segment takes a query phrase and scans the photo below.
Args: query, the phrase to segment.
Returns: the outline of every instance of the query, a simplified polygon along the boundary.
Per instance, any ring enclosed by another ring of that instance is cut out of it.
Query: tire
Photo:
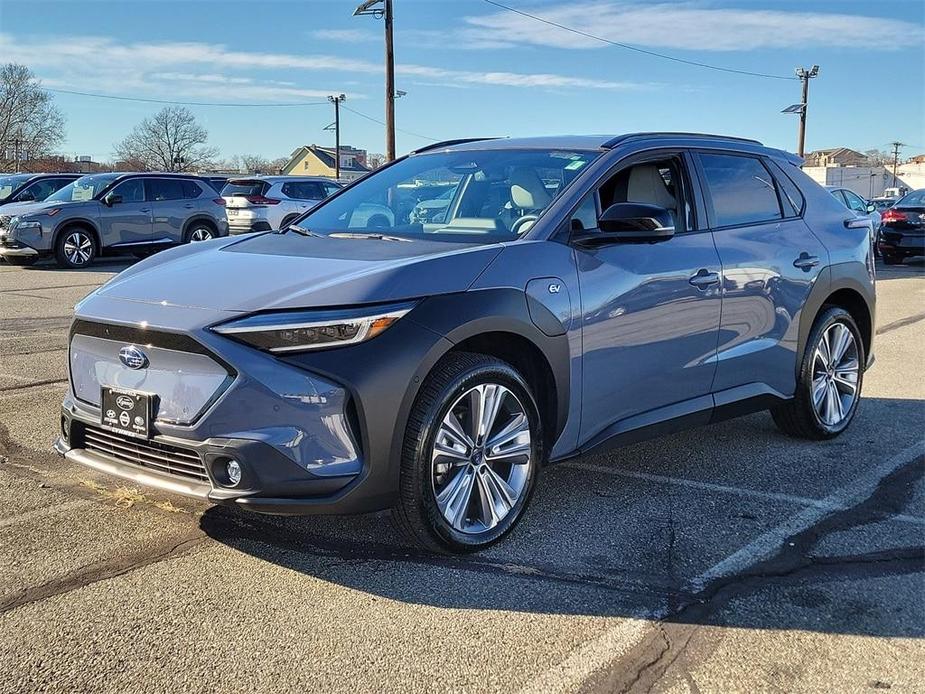
[[[532,494],[545,453],[543,424],[532,392],[520,374],[505,362],[485,355],[461,352],[450,354],[438,363],[423,384],[410,414],[402,451],[399,501],[392,513],[396,525],[419,546],[438,553],[465,553],[481,550],[500,540],[511,531],[522,516]],[[465,444],[462,438],[448,438],[447,420],[452,416],[471,445],[475,428],[469,415],[477,402],[498,403],[493,424],[475,446]],[[491,456],[485,444],[502,433],[520,431],[515,437],[496,446]],[[468,489],[468,503],[461,502]],[[454,451],[452,456],[444,455],[444,451]],[[490,498],[497,503],[482,503]],[[437,452],[438,437],[442,448]]]
[[[55,242],[55,257],[59,266],[63,268],[75,269],[85,267],[92,263],[97,253],[96,244],[93,233],[82,227],[71,226],[60,232]]]
[[[216,229],[211,223],[203,221],[195,221],[189,225],[184,235],[184,243],[192,243],[211,240],[217,238],[218,234]]]
[[[779,428],[785,433],[795,437],[818,440],[830,439],[842,433],[851,423],[859,406],[866,360],[864,345],[855,321],[849,313],[840,307],[826,307],[818,316],[809,335],[799,375],[794,398],[772,410],[772,417]],[[842,334],[850,335],[841,357],[837,358],[834,365],[831,358],[827,359],[829,346],[837,348]],[[850,386],[853,381],[853,394]],[[832,409],[826,407],[831,403]],[[818,397],[814,398],[814,390]]]
[[[896,254],[883,252],[881,255],[882,260],[885,265],[895,265],[901,263],[902,258]]]
[[[13,266],[17,266],[26,267],[34,265],[38,261],[38,256],[6,256],[5,259],[7,263]]]

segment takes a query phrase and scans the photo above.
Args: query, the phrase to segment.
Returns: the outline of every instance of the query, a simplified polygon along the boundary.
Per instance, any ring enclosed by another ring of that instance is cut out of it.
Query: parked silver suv
[[[231,234],[237,234],[281,229],[321,201],[339,190],[341,186],[334,180],[321,177],[291,176],[253,176],[229,179],[221,192],[226,203],[227,215]]]
[[[30,265],[40,258],[53,255],[60,266],[70,268],[85,267],[98,255],[130,252],[143,256],[167,246],[225,236],[228,230],[223,200],[206,180],[188,175],[153,173],[105,173],[81,177],[40,202],[6,205],[0,220],[0,255],[13,265]]]

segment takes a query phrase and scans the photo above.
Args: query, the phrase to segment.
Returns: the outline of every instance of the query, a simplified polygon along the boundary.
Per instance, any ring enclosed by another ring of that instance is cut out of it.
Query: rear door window
[[[184,199],[183,181],[179,179],[148,179],[147,183],[148,195],[149,200],[156,201],[167,201]]]
[[[781,219],[782,215],[778,194],[773,177],[760,160],[752,156],[700,153],[699,158],[708,195],[712,204],[715,227],[721,227],[753,224]]]
[[[805,205],[805,198],[799,188],[787,174],[785,170],[773,161],[769,161],[769,165],[777,180],[780,189],[782,193],[781,200],[784,207],[784,215],[788,217],[801,215]]]

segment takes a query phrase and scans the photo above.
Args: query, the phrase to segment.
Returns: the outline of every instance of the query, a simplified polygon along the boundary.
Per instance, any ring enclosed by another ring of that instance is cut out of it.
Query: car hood
[[[424,241],[395,241],[368,239],[338,239],[271,233],[232,239],[225,238],[184,246],[158,254],[123,272],[93,294],[102,297],[163,305],[233,312],[251,312],[260,310],[354,305],[402,300],[466,290],[502,250],[501,244],[477,245]]]

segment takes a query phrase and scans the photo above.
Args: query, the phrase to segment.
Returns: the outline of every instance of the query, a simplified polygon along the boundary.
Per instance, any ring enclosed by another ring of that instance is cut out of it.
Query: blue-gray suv
[[[69,342],[70,388],[63,404],[57,450],[72,461],[140,483],[242,508],[272,514],[355,513],[387,509],[415,541],[436,551],[472,551],[501,539],[522,516],[544,465],[612,446],[764,409],[785,433],[815,440],[841,434],[857,413],[864,373],[871,361],[876,287],[868,219],[859,219],[801,171],[799,158],[751,140],[693,134],[645,133],[618,136],[458,140],[420,149],[341,190],[281,231],[207,241],[166,251],[123,272],[78,304]],[[414,213],[437,196],[444,212],[424,218]]]

